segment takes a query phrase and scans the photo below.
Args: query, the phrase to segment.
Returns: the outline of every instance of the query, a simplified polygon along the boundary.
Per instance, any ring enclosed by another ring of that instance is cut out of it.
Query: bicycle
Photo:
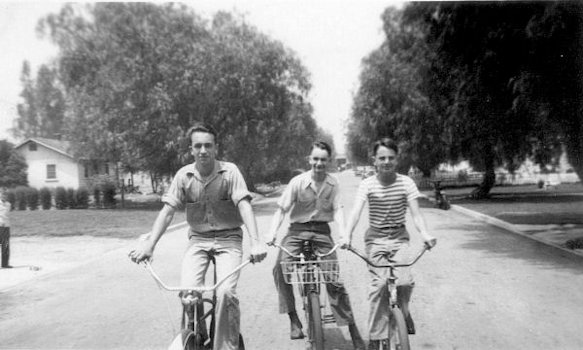
[[[422,248],[410,262],[404,263],[400,263],[390,260],[388,264],[375,264],[362,253],[350,246],[347,249],[366,262],[370,266],[377,268],[389,268],[389,275],[386,281],[386,285],[389,293],[389,326],[388,343],[383,344],[382,341],[379,345],[379,350],[389,349],[392,350],[410,350],[409,336],[405,319],[401,309],[397,302],[397,286],[395,272],[395,268],[413,266],[430,247],[425,243]]]
[[[272,245],[278,248],[297,260],[288,262],[282,261],[281,266],[285,282],[296,286],[298,292],[302,297],[305,316],[308,326],[307,349],[314,350],[324,350],[325,338],[324,340],[323,324],[335,322],[333,315],[322,315],[323,304],[320,299],[321,283],[329,283],[340,282],[338,260],[323,260],[322,258],[330,255],[336,251],[339,245],[335,245],[331,250],[324,254],[320,254],[315,251],[312,240],[305,240],[302,244],[302,248],[301,253],[297,255],[292,253],[284,247],[274,242]]]
[[[169,286],[161,280],[149,261],[144,262],[146,268],[159,287],[167,291],[172,291],[179,292],[179,296],[183,307],[181,325],[181,332],[174,340],[168,349],[199,350],[213,349],[213,345],[215,326],[215,307],[217,300],[216,289],[231,276],[238,272],[250,263],[253,263],[252,258],[249,258],[220,280],[217,281],[216,267],[213,271],[213,286]],[[239,350],[245,350],[243,338],[239,333]],[[214,267],[216,263],[213,255],[209,253],[210,260]],[[210,297],[202,297],[206,293],[212,293]],[[209,306],[205,312],[205,305]]]

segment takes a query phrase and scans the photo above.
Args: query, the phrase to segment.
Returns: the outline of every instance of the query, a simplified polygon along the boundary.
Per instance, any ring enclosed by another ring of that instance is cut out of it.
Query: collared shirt
[[[405,217],[409,201],[419,197],[419,192],[416,185],[412,179],[405,175],[397,174],[395,182],[387,186],[382,185],[378,180],[376,176],[372,176],[362,181],[357,192],[357,198],[364,201],[368,200],[369,208],[369,225],[373,228],[379,230],[383,230],[399,228],[405,224]]]
[[[0,199],[0,227],[9,227],[10,225],[9,218],[8,216],[11,209],[11,206],[10,202],[6,201]]]
[[[244,199],[251,199],[251,195],[247,188],[244,178],[235,164],[216,160],[214,169],[207,178],[203,178],[195,167],[195,163],[187,165],[180,169],[175,176],[170,187],[167,192],[162,198],[163,202],[179,210],[187,209],[187,219],[193,231],[200,233],[231,229],[241,226],[242,222],[237,209],[238,203]]]
[[[309,171],[292,178],[278,201],[278,205],[284,212],[288,212],[291,208],[290,219],[290,223],[304,223],[312,221],[329,222],[334,221],[334,213],[337,209],[341,208],[339,192],[339,185],[337,179],[328,174],[318,189],[312,177],[312,171]]]

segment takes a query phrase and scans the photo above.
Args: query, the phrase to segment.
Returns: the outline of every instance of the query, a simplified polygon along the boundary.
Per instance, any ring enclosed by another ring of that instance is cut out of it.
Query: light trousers
[[[369,266],[369,316],[368,320],[369,328],[369,339],[374,340],[387,339],[389,330],[389,295],[386,282],[390,274],[389,268],[375,268]],[[372,262],[380,265],[387,264],[388,259],[400,262],[406,260],[408,256],[409,237],[404,227],[395,232],[389,234],[370,229],[367,232],[365,236],[365,250],[368,257]],[[407,286],[411,288],[414,286],[414,282],[410,267],[395,268],[395,274],[398,286]]]
[[[222,231],[216,235],[208,234],[203,235],[195,234],[190,237],[190,244],[184,256],[182,264],[182,285],[205,285],[205,277],[210,263],[209,252],[214,255],[216,264],[215,268],[218,281],[235,269],[242,261],[242,238],[241,229],[229,231]],[[231,276],[216,289],[217,301],[215,308],[215,319],[214,350],[239,350],[240,310],[236,289],[240,273],[238,272]]]

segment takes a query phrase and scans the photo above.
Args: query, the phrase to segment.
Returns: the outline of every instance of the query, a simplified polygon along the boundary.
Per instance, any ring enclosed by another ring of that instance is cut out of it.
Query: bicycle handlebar
[[[283,251],[291,257],[300,259],[305,258],[303,254],[301,253],[297,255],[292,253],[286,248],[277,243],[273,242],[272,245],[277,248],[278,248]],[[340,246],[339,244],[335,244],[331,250],[326,253],[322,254],[315,252],[313,253],[317,256],[321,258],[328,256],[335,252]]]
[[[389,268],[406,267],[411,266],[417,262],[426,251],[430,249],[427,244],[424,244],[423,247],[411,261],[406,263],[392,262],[388,264],[383,265],[375,264],[370,260],[362,253],[352,247],[348,247],[347,249],[359,257],[363,260],[369,265],[373,267],[380,268]]]
[[[204,292],[209,292],[215,290],[219,286],[228,278],[242,269],[249,264],[253,262],[253,258],[249,258],[244,262],[237,267],[227,275],[217,282],[212,286],[169,286],[163,282],[153,268],[149,261],[144,261],[145,267],[154,279],[159,286],[168,291],[191,291],[203,293]]]

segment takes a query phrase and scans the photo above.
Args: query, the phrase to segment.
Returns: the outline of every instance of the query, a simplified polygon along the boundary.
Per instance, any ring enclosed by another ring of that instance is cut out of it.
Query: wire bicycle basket
[[[338,260],[314,260],[310,261],[298,261],[280,262],[285,282],[289,284],[302,284],[300,285],[327,283],[335,283],[342,282],[340,277]]]

